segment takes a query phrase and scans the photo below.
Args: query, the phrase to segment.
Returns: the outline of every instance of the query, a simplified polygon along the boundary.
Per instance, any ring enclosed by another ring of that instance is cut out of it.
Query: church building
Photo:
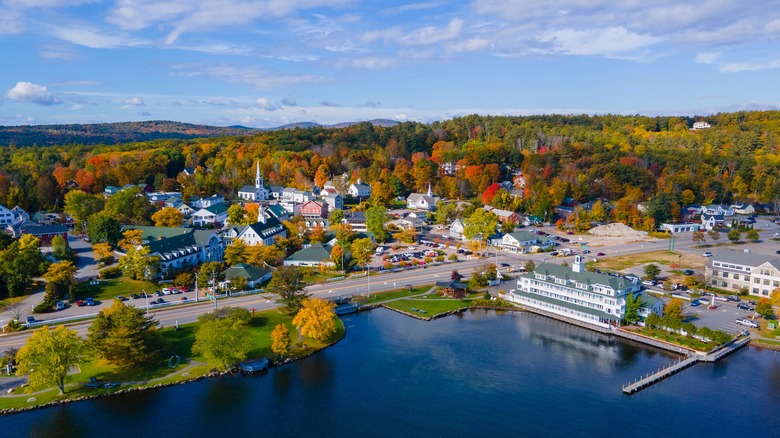
[[[256,202],[257,201],[265,201],[269,199],[269,190],[264,187],[262,177],[260,171],[260,166],[258,160],[255,182],[255,186],[247,185],[241,188],[238,192],[238,198],[248,201]]]

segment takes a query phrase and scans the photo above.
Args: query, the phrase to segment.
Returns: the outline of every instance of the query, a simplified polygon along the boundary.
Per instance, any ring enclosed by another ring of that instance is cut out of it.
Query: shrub
[[[33,312],[36,313],[49,313],[54,311],[54,307],[53,303],[52,303],[47,300],[45,300],[40,303],[34,307]]]
[[[428,264],[432,263],[433,261],[434,260],[430,257],[425,257],[424,260],[425,263]]]
[[[444,256],[440,255],[439,255],[435,257],[435,261],[438,262],[443,262],[444,260]]]
[[[118,265],[113,267],[105,268],[99,272],[99,278],[104,279],[119,278],[122,274],[122,270]]]
[[[457,254],[451,254],[448,258],[449,260],[454,261],[458,260],[458,258]]]
[[[394,267],[393,263],[389,262],[385,262],[383,265],[383,268],[386,270],[390,270],[394,268]]]
[[[16,320],[12,319],[13,320],[10,320],[7,326],[7,330],[10,332],[15,332],[23,330],[27,327],[26,326],[20,322]]]

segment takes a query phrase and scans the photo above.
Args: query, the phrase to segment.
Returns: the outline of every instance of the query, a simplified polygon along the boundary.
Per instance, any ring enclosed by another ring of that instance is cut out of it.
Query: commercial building
[[[780,287],[780,258],[773,256],[757,254],[746,251],[724,250],[716,252],[708,261],[705,271],[705,279],[708,285],[718,288],[730,290],[738,293],[745,289],[751,295],[762,297],[770,297],[773,290]]]

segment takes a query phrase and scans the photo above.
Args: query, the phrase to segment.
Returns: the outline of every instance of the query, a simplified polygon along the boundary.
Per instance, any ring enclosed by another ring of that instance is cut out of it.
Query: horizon
[[[0,126],[170,121],[202,125],[271,128],[297,123],[337,124],[382,119],[428,123],[469,115],[524,116],[548,114],[579,115],[705,116],[725,112],[780,109],[780,96],[775,85],[780,35],[780,7],[770,2],[701,2],[664,0],[651,5],[596,2],[584,6],[578,0],[518,1],[481,0],[446,2],[324,0],[264,1],[225,0],[216,7],[209,0],[120,0],[103,3],[95,0],[1,0],[0,5],[0,32],[6,64],[0,84]]]

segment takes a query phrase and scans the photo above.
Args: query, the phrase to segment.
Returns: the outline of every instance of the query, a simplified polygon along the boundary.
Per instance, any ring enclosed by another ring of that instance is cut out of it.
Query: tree
[[[233,318],[225,317],[208,319],[200,323],[192,349],[193,354],[204,356],[209,364],[220,370],[227,370],[231,368],[237,363],[245,359],[252,347],[252,339],[251,334],[246,324]]]
[[[304,291],[305,284],[303,280],[303,272],[300,268],[293,266],[281,266],[274,271],[272,278],[267,288],[268,291],[275,294],[279,297],[276,302],[282,305],[282,310],[287,313],[291,314],[295,313],[300,309],[302,301],[307,297]]]
[[[533,272],[535,269],[535,262],[534,264],[533,260],[529,260],[525,263],[525,267],[528,272]]]
[[[372,253],[372,243],[370,238],[361,238],[353,241],[350,248],[352,256],[352,260],[358,265],[362,265],[370,262]]]
[[[705,236],[703,232],[701,231],[696,231],[692,233],[692,241],[697,244],[703,244],[705,240]]]
[[[285,355],[289,352],[292,341],[291,342],[289,330],[285,324],[279,323],[274,328],[271,334],[272,342],[271,348],[273,352],[281,356]]]
[[[0,252],[0,276],[5,283],[9,296],[13,297],[22,295],[31,284],[33,277],[41,274],[46,269],[47,263],[38,245],[39,239],[31,234],[24,234],[21,238],[11,243],[5,251]]]
[[[135,248],[142,244],[143,240],[142,237],[144,232],[140,229],[126,229],[122,234],[123,238],[118,242],[118,246],[126,251],[132,248]]]
[[[335,305],[328,301],[318,298],[308,298],[303,300],[301,308],[293,319],[293,324],[299,331],[302,336],[308,337],[319,341],[323,341],[329,338],[337,330],[336,323]]]
[[[326,235],[326,230],[321,226],[317,224],[309,233],[309,241],[312,243],[324,243]]]
[[[342,271],[346,269],[345,265],[349,262],[349,258],[345,258],[345,251],[340,245],[336,244],[331,248],[330,258],[333,263],[336,270],[342,270]]]
[[[644,271],[645,275],[644,278],[647,280],[656,280],[661,271],[660,269],[657,265],[653,264],[649,264],[644,267]]]
[[[368,231],[374,234],[376,241],[381,243],[387,241],[390,235],[386,229],[385,224],[387,221],[387,209],[380,205],[369,208],[366,212],[366,225]]]
[[[734,243],[738,242],[741,238],[741,234],[739,230],[735,228],[733,229],[732,229],[728,232],[727,237],[730,241]]]
[[[47,283],[46,288],[46,296],[44,301],[50,304],[54,304],[57,301],[66,297],[72,299],[74,290],[75,280],[75,274],[78,269],[71,261],[62,261],[50,265],[47,271],[43,276]]]
[[[356,236],[356,233],[352,229],[351,225],[347,224],[341,224],[334,227],[337,231],[336,238],[339,244],[345,246],[349,246]]]
[[[759,240],[760,238],[759,234],[755,229],[751,229],[747,231],[746,238],[749,240],[754,241],[754,242]]]
[[[224,253],[224,258],[225,262],[228,266],[232,266],[241,263],[245,263],[247,258],[247,250],[248,246],[243,239],[237,239],[232,240],[231,244],[226,247]]]
[[[639,295],[629,294],[626,297],[626,313],[624,318],[627,322],[632,323],[637,323],[640,319],[639,313],[638,313],[642,306],[642,301]]]
[[[96,243],[107,243],[114,247],[116,246],[121,237],[121,225],[118,220],[102,212],[90,216],[88,220],[87,232],[93,244]]]
[[[207,262],[200,265],[199,272],[198,282],[200,286],[209,286],[216,287],[217,283],[224,278],[224,264],[220,262]]]
[[[96,256],[98,262],[105,264],[111,263],[114,258],[114,253],[109,243],[98,243],[93,245],[92,249]]]
[[[335,209],[329,213],[328,218],[329,222],[331,226],[332,227],[341,223],[344,218],[344,215],[343,211],[338,209]]]
[[[105,214],[115,219],[121,223],[142,225],[147,224],[155,207],[150,203],[140,187],[131,187],[133,188],[124,189],[109,197],[106,201],[104,209]]]
[[[757,313],[766,319],[771,319],[774,315],[773,308],[771,302],[768,298],[761,298],[758,302],[755,308],[756,313]]]
[[[194,282],[194,275],[189,272],[182,272],[175,277],[174,282],[175,286],[185,286],[189,287],[193,286]]]
[[[488,237],[495,233],[498,220],[497,216],[493,213],[480,208],[474,211],[464,222],[464,226],[463,235],[468,239],[472,239],[477,236],[484,238]]]
[[[666,306],[664,310],[665,316],[671,318],[676,319],[682,322],[683,316],[683,301],[678,298],[673,298]]]
[[[151,217],[156,227],[179,227],[182,225],[184,218],[184,214],[176,208],[168,207],[155,212]]]
[[[159,267],[160,257],[150,255],[150,249],[145,246],[130,248],[124,256],[119,261],[118,266],[122,271],[123,275],[133,279],[139,280],[144,279],[149,280],[155,275]]]
[[[240,204],[233,204],[228,207],[227,214],[227,222],[231,224],[231,225],[235,225],[242,224],[244,220],[246,215],[245,211]]]
[[[151,317],[146,316],[143,310],[132,306],[128,306],[118,299],[113,301],[112,305],[99,313],[90,326],[87,333],[87,344],[98,356],[124,369],[147,363],[159,358],[165,346],[165,341],[157,329],[158,322]]]
[[[708,236],[714,241],[715,241],[719,240],[720,236],[720,233],[717,231],[713,229],[713,230],[708,231]]]
[[[453,270],[451,274],[451,280],[458,281],[460,281],[463,276],[456,270]]]
[[[59,390],[60,395],[64,394],[64,381],[71,367],[82,362],[84,355],[82,342],[76,331],[70,330],[61,325],[52,330],[45,326],[35,331],[24,346],[19,349],[15,359],[17,363],[17,375],[21,376],[27,373],[32,389],[46,385],[55,384]]]
[[[51,239],[52,253],[53,257],[58,260],[67,260],[72,259],[75,254],[75,252],[70,249],[66,240],[61,235],[56,235]]]
[[[65,195],[64,200],[65,204],[64,209],[67,214],[74,218],[75,222],[75,229],[78,231],[84,231],[84,222],[91,216],[103,210],[104,202],[104,198],[91,195],[79,190],[71,190]]]

